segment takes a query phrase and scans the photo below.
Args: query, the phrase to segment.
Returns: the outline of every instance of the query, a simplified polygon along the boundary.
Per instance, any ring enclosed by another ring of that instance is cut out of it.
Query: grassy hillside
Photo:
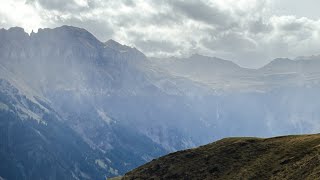
[[[181,151],[167,155],[144,165],[126,174],[123,179],[127,180],[136,179],[210,179],[297,179],[318,179],[320,176],[320,135],[304,135],[300,136],[287,136],[264,139],[260,138],[227,138],[198,148]]]

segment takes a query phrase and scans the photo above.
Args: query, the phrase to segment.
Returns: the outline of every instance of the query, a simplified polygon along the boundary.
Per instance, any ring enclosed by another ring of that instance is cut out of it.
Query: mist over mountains
[[[101,42],[85,29],[68,26],[64,26],[53,29],[41,29],[36,33],[26,34],[23,29],[18,27],[0,30],[0,122],[1,134],[0,159],[7,163],[0,165],[0,179],[37,179],[45,177],[49,179],[95,179],[114,176],[124,173],[155,158],[170,152],[202,145],[224,137],[235,136],[256,136],[263,137],[289,134],[312,133],[320,130],[320,102],[317,98],[320,87],[320,56],[302,57],[295,59],[276,59],[265,66],[258,69],[243,68],[230,61],[196,54],[188,58],[149,58],[135,48],[119,44],[113,40]]]

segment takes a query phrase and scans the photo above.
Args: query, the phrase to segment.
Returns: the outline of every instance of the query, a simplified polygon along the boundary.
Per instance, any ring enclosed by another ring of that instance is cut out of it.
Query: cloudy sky
[[[172,56],[187,56],[196,53],[232,60],[245,67],[258,67],[277,57],[290,57],[314,55],[320,54],[320,12],[318,8],[320,4],[320,0],[185,0],[54,0],[0,0],[0,28],[8,28],[14,26],[24,27],[27,32],[35,31],[39,28],[60,26],[66,24],[85,28],[91,32],[101,41],[105,41],[111,38],[121,43],[136,47],[149,56],[161,57]]]

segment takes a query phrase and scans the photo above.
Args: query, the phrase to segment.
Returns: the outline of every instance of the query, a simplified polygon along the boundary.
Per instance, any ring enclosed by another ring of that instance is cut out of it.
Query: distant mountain
[[[303,136],[290,136],[265,139],[255,138],[227,138],[198,148],[176,152],[152,161],[126,174],[122,179],[126,180],[135,179],[217,179],[308,179],[318,179],[320,171],[319,166],[319,149],[320,135],[305,135]]]
[[[233,62],[217,58],[204,56],[197,54],[195,54],[187,58],[176,58],[158,59],[154,59],[153,62],[157,64],[157,65],[166,69],[170,72],[176,75],[188,77],[195,79],[203,80],[208,81],[213,80],[222,76],[224,77],[231,76],[234,74],[240,73],[244,71],[244,69],[234,63]]]
[[[279,58],[272,61],[263,67],[256,69],[243,68],[230,61],[212,57],[201,56],[196,54],[188,58],[184,58],[180,59],[178,58],[158,59],[154,58],[154,62],[157,66],[162,68],[174,75],[185,77],[197,82],[203,83],[216,90],[229,91],[236,91],[254,92],[267,91],[278,87],[289,86],[297,86],[315,84],[319,83],[320,71],[318,67],[320,67],[320,60],[319,56],[305,57],[297,58],[293,60],[286,58]]]
[[[3,137],[9,138],[1,148],[5,148],[1,158],[11,158],[13,166],[8,169],[0,169],[0,176],[6,179],[41,179],[45,177],[49,179],[99,179],[123,173],[153,158],[168,152],[159,145],[151,141],[148,137],[134,129],[130,129],[124,122],[119,122],[108,114],[102,104],[112,94],[116,95],[134,93],[139,85],[133,80],[140,77],[138,71],[134,77],[128,75],[128,71],[135,73],[134,67],[129,67],[132,59],[136,65],[144,58],[143,54],[128,55],[115,49],[108,48],[85,30],[73,27],[65,26],[55,29],[45,29],[29,35],[19,28],[12,28],[8,30],[1,30],[1,59],[1,80],[9,83],[0,90],[6,90],[7,86],[11,87],[12,91],[19,94],[19,105],[14,100],[17,95],[7,96],[9,92],[5,91],[1,94],[4,98],[2,102],[3,128],[11,127],[10,122],[16,122],[21,127],[3,131]],[[32,159],[28,152],[30,147],[37,147],[44,148],[45,153],[39,155],[39,162],[30,167],[36,159]],[[11,145],[16,142],[11,136],[25,141],[31,145],[18,147]],[[36,110],[32,104],[43,104],[45,110]],[[35,137],[29,138],[29,131],[35,132]],[[56,115],[55,119],[50,116],[46,118],[45,113]],[[11,148],[20,148],[18,152],[11,152]],[[86,158],[90,158],[90,163],[86,164]],[[37,173],[44,167],[43,174]],[[44,123],[33,123],[34,120]],[[73,146],[73,142],[81,143]],[[21,100],[20,96],[26,98]],[[47,168],[53,166],[58,168]],[[121,81],[121,78],[128,82]],[[32,170],[27,170],[29,166]],[[130,55],[131,59],[127,59]]]
[[[319,91],[319,61],[314,58],[310,60],[277,60],[260,69],[249,69],[243,68],[230,61],[217,58],[195,55],[188,58],[151,59],[135,48],[124,45],[112,40],[102,43],[85,29],[69,26],[64,26],[52,29],[41,29],[36,33],[26,34],[22,28],[0,29],[0,63],[1,97],[0,106],[4,131],[1,137],[14,137],[31,144],[21,146],[19,151],[10,154],[16,141],[11,138],[7,138],[1,146],[1,158],[11,157],[12,171],[0,168],[0,177],[11,179],[43,178],[43,174],[36,178],[36,170],[49,164],[55,168],[47,171],[51,178],[70,179],[70,176],[63,176],[63,169],[74,174],[73,179],[93,179],[116,176],[124,173],[155,158],[171,152],[201,145],[229,136],[269,136],[298,133],[310,133],[319,131],[320,101],[315,101]],[[34,148],[39,146],[47,150],[39,155],[39,162],[31,170],[25,168],[34,162],[30,158]],[[11,128],[10,121],[19,124],[19,128]],[[54,157],[48,164],[46,157],[50,155]],[[302,67],[303,71],[295,71],[297,66]],[[68,142],[80,142],[76,144],[64,145]],[[65,139],[54,134],[64,134]],[[29,130],[35,135],[29,138]],[[75,157],[67,153],[74,152]],[[30,141],[34,138],[36,142]]]
[[[87,149],[83,156],[98,156],[93,158],[90,165],[94,169],[87,172],[76,169],[83,159],[70,159],[66,166],[74,167],[74,179],[86,177],[88,179],[97,179],[96,177],[109,177],[121,174],[156,157],[175,150],[194,146],[200,142],[200,137],[206,137],[202,133],[207,134],[209,130],[200,133],[192,128],[192,121],[198,117],[188,112],[190,108],[183,97],[187,88],[201,89],[201,85],[194,85],[191,81],[182,78],[172,79],[168,76],[159,72],[151,66],[149,60],[140,52],[134,48],[128,47],[111,40],[105,43],[100,42],[91,34],[83,29],[67,26],[63,26],[55,29],[41,29],[36,33],[26,34],[22,28],[13,28],[0,31],[0,75],[0,79],[7,83],[16,92],[27,99],[21,102],[19,106],[14,101],[15,96],[7,97],[4,91],[5,100],[1,101],[4,113],[11,112],[11,107],[18,110],[11,113],[15,116],[19,116],[17,120],[24,129],[35,129],[40,134],[39,138],[48,139],[49,144],[56,143],[61,152],[68,151],[68,148],[63,149],[65,141],[73,142],[78,141],[82,143],[81,147],[73,146],[79,151]],[[35,177],[36,173],[27,175],[25,169],[32,161],[27,154],[29,146],[22,146],[20,153],[14,154],[12,158],[20,157],[26,159],[24,163],[15,165],[10,172],[0,170],[0,176],[4,178],[15,179],[43,178],[43,176]],[[64,134],[70,134],[71,138],[53,140],[49,139],[55,132],[54,128],[43,115],[45,113],[30,106],[29,101],[44,106],[48,113],[55,115],[59,128],[64,128]],[[47,170],[48,174],[52,174],[51,178],[72,179],[67,176],[61,176],[64,172],[53,169]],[[29,137],[22,132],[12,129],[3,133],[5,137],[15,134],[19,138]],[[40,146],[47,149],[47,153],[52,154],[60,158],[60,154],[55,155],[56,150],[44,143],[39,142]],[[59,160],[52,160],[50,165],[59,167]],[[6,150],[2,155],[3,158],[10,157],[10,151]],[[40,162],[34,169],[39,170],[42,165]],[[28,125],[35,120],[42,123]],[[15,141],[10,140],[6,143],[11,144]],[[7,120],[11,120],[11,116],[6,116]],[[177,113],[177,110],[188,113]],[[42,127],[50,127],[48,131]],[[205,127],[200,122],[199,127]],[[184,85],[177,87],[178,83]],[[5,123],[4,128],[9,125]],[[27,121],[21,117],[26,117]],[[39,161],[44,161],[40,157]]]
[[[268,64],[260,69],[262,71],[270,73],[294,73],[299,74],[310,75],[314,73],[319,73],[319,69],[317,68],[320,64],[320,57],[311,57],[313,58],[307,60],[306,58],[298,59],[298,58],[294,60],[288,59],[279,58],[272,61]]]

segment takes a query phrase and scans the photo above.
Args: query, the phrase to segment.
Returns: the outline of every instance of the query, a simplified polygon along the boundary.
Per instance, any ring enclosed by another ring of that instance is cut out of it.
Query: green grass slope
[[[260,138],[227,138],[198,148],[181,151],[167,155],[144,165],[126,174],[122,179],[126,180],[141,179],[152,179],[156,180],[165,179],[202,179],[282,179],[295,179],[299,180],[304,179],[320,179],[320,135],[303,135],[301,136],[287,136],[264,139]]]

